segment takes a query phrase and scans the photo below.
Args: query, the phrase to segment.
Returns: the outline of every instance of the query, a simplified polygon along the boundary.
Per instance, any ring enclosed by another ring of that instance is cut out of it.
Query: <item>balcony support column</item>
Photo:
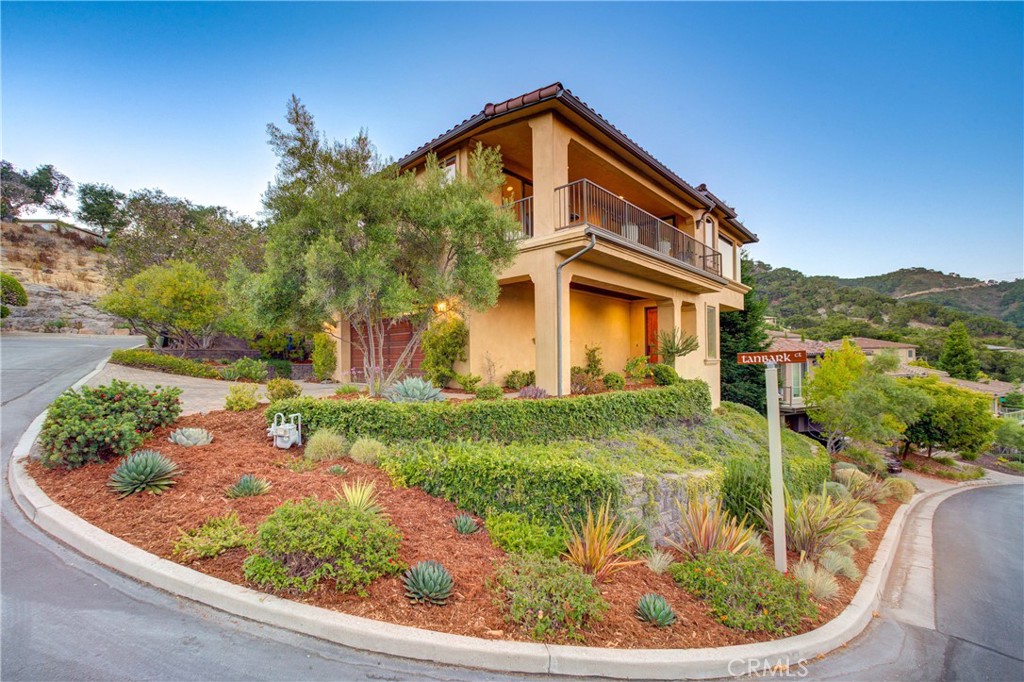
[[[570,294],[571,268],[565,268],[561,277],[561,297],[558,296],[558,280],[556,269],[560,259],[552,253],[553,258],[544,258],[541,266],[531,272],[531,278],[534,284],[536,371],[536,385],[544,389],[551,395],[558,395],[559,381],[558,359],[559,353],[559,318],[561,318],[561,355],[563,359],[561,370],[563,391],[568,394],[570,390]],[[559,297],[562,301],[559,311]]]
[[[568,147],[570,136],[568,131],[550,112],[529,121],[532,132],[533,174],[534,190],[534,236],[546,236],[554,233],[556,226],[556,204],[555,189],[568,183]]]

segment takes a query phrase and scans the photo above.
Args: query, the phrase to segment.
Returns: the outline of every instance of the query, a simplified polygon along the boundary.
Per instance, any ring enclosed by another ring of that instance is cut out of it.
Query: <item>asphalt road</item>
[[[28,522],[14,504],[6,484],[6,470],[13,447],[28,425],[58,394],[94,368],[113,348],[134,345],[137,340],[113,337],[3,334],[0,340],[0,430],[3,466],[2,528],[0,532],[0,616],[2,635],[0,654],[0,680],[11,682],[22,680],[289,680],[524,679],[425,664],[362,652],[232,617],[143,585],[89,561],[50,538]]]

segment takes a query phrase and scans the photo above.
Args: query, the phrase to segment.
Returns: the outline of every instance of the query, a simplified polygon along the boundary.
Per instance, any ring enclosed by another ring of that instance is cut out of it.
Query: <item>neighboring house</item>
[[[682,377],[704,379],[710,386],[715,406],[720,402],[719,317],[722,312],[742,309],[746,287],[740,283],[740,248],[758,238],[738,220],[736,212],[702,185],[693,188],[561,85],[557,83],[485,108],[400,160],[402,169],[417,171],[432,151],[452,173],[466,173],[470,151],[479,143],[502,151],[506,177],[499,201],[518,216],[522,230],[517,261],[499,276],[501,292],[497,306],[483,313],[468,313],[468,360],[456,369],[485,376],[491,366],[498,383],[510,370],[536,370],[536,384],[552,394],[570,393],[570,367],[584,364],[586,346],[601,346],[606,371],[621,371],[628,358],[645,354],[656,360],[657,332],[677,328],[698,337],[700,349],[674,362]],[[358,378],[362,359],[344,337],[339,345],[339,373]],[[396,335],[408,332],[398,325]]]
[[[86,228],[80,227],[56,218],[17,218],[15,222],[30,227],[48,232],[52,232],[60,234],[73,234],[98,245],[102,245],[106,242],[102,236]]]

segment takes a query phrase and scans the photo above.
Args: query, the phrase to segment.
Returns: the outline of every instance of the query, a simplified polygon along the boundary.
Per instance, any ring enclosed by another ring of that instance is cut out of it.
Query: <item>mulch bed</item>
[[[995,455],[991,453],[985,453],[979,457],[979,459],[971,463],[987,469],[1016,476],[1024,476],[1024,472],[1011,468],[998,461],[998,457],[1004,455]]]
[[[214,436],[213,444],[193,449],[168,442],[170,427],[157,430],[145,445],[172,458],[183,471],[175,486],[163,495],[138,494],[120,500],[105,485],[117,462],[93,464],[73,470],[46,469],[33,460],[28,470],[50,498],[92,524],[151,553],[176,562],[171,550],[181,531],[199,526],[207,519],[234,510],[245,525],[253,530],[283,501],[313,496],[327,499],[335,497],[342,481],[369,479],[376,482],[381,503],[403,535],[400,558],[409,565],[425,559],[439,559],[452,574],[456,584],[455,598],[445,607],[413,606],[406,600],[399,575],[380,579],[369,586],[367,598],[339,593],[327,584],[306,595],[280,594],[300,602],[368,618],[444,632],[495,639],[530,641],[528,636],[507,620],[486,583],[506,554],[491,544],[486,529],[469,536],[456,534],[450,521],[460,511],[455,505],[414,488],[392,488],[388,477],[375,467],[344,459],[348,474],[341,478],[324,472],[333,462],[321,462],[311,471],[296,473],[284,467],[301,456],[300,450],[276,450],[266,436],[262,410],[244,412],[220,412],[182,417],[173,427],[194,426],[208,429]],[[676,584],[668,575],[656,575],[643,565],[635,565],[618,573],[600,588],[611,608],[585,637],[585,645],[621,648],[684,648],[715,647],[769,640],[772,636],[727,628],[711,615],[705,605]],[[242,564],[247,551],[234,548],[215,558],[186,562],[187,567],[227,581],[251,587],[242,576]],[[680,619],[671,628],[658,629],[639,621],[633,614],[638,598],[647,591],[661,594],[671,603]],[[223,492],[247,472],[269,479],[273,484],[268,495],[228,500]],[[891,501],[878,506],[883,521],[869,536],[869,545],[855,554],[856,563],[865,573],[898,503]],[[839,577],[840,599],[822,606],[819,619],[804,622],[801,632],[816,628],[843,610],[856,592],[857,584]]]

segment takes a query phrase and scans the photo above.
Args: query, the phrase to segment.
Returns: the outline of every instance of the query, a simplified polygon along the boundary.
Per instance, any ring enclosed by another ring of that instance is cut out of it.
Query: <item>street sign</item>
[[[801,363],[807,361],[807,355],[805,350],[797,351],[772,351],[740,353],[736,356],[738,364],[746,365],[757,364],[766,364],[771,363],[782,364]]]

